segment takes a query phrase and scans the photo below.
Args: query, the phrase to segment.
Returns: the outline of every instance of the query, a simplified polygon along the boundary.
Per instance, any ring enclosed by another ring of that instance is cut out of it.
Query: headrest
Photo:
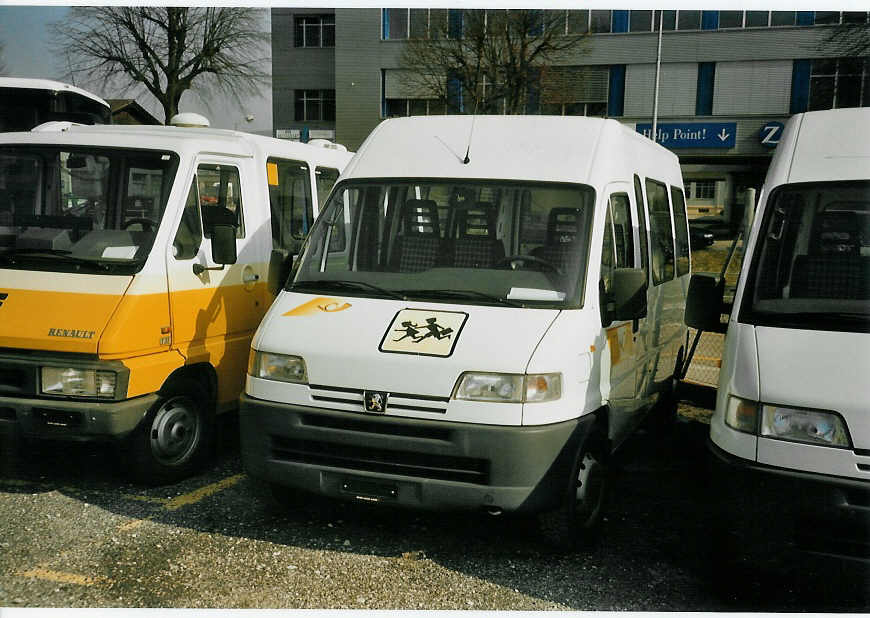
[[[472,205],[459,207],[456,212],[457,229],[459,238],[469,238],[473,239],[484,238],[495,238],[495,226],[497,215],[497,209],[493,203],[487,202],[477,202]]]
[[[836,211],[818,213],[815,228],[815,236],[814,249],[816,254],[848,254],[860,252],[861,241],[859,234],[857,215],[853,212]]]
[[[440,237],[440,232],[437,205],[434,200],[428,200],[410,199],[405,201],[403,208],[403,216],[405,224],[405,234],[410,235],[429,236]]]
[[[581,208],[567,207],[551,208],[548,216],[547,231],[547,245],[559,245],[572,243],[577,237],[579,223],[581,218]]]

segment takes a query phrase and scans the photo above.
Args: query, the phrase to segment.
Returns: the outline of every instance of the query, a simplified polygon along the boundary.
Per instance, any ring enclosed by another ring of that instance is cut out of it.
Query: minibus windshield
[[[823,330],[868,330],[870,326],[870,180],[786,185],[779,187],[771,194],[759,235],[744,305],[748,323]]]
[[[140,269],[152,246],[178,164],[177,154],[163,152],[92,147],[46,146],[0,146],[0,268],[120,274],[132,274]]]
[[[351,180],[336,187],[306,241],[287,289],[297,291],[469,304],[545,307],[577,306],[581,305],[595,192],[590,186],[568,184],[438,179],[414,180],[382,179],[365,181]]]

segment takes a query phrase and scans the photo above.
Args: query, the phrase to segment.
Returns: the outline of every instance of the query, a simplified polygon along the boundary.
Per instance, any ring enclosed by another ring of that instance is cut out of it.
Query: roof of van
[[[771,165],[766,184],[775,185],[786,183],[857,179],[870,177],[870,107],[858,108],[847,108],[810,112],[796,115],[790,119]]]
[[[12,77],[0,77],[0,88],[8,87],[13,88],[32,89],[73,92],[91,99],[104,105],[109,109],[109,104],[103,99],[88,91],[66,83],[44,79]]]
[[[675,155],[628,127],[612,119],[556,116],[494,116],[448,115],[399,118],[386,120],[374,129],[344,173],[345,177],[374,178],[461,178],[523,180],[582,183],[606,176],[603,170],[609,166],[624,171],[633,157],[643,157],[659,162],[666,161],[666,167],[675,171],[675,179],[661,178],[669,182],[680,183],[678,161]]]
[[[132,147],[155,150],[172,150],[180,152],[204,152],[240,156],[251,156],[254,151],[273,152],[310,159],[312,152],[316,152],[319,160],[343,166],[353,155],[344,149],[334,149],[322,144],[311,145],[238,131],[222,129],[142,125],[83,125],[55,122],[56,129],[48,125],[41,125],[30,132],[0,133],[0,143],[33,144],[84,144],[107,147]]]

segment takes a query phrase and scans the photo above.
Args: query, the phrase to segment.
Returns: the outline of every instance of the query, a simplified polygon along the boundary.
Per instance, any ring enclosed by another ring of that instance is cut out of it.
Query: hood
[[[819,331],[766,327],[756,327],[760,384],[760,397],[763,402],[803,408],[811,408],[838,412],[846,422],[855,448],[870,448],[870,383],[866,380],[870,372],[870,334],[862,333]]]
[[[435,397],[449,397],[459,375],[465,371],[524,373],[536,346],[560,311],[552,309],[531,309],[344,297],[338,298],[286,292],[279,296],[255,339],[254,348],[264,351],[302,356],[305,360],[310,384],[338,388],[350,388],[396,392]]]
[[[7,270],[0,270],[0,348],[6,348],[96,354],[101,335],[128,287],[133,277]]]

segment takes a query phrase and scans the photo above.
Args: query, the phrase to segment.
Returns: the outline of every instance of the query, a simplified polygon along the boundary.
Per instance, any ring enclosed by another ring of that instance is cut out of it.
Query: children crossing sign
[[[693,123],[688,122],[684,123],[662,123],[657,125],[656,132],[656,142],[668,148],[734,148],[736,143],[737,124],[733,122],[713,122]],[[635,130],[647,137],[651,137],[652,129],[651,123],[638,123]]]

